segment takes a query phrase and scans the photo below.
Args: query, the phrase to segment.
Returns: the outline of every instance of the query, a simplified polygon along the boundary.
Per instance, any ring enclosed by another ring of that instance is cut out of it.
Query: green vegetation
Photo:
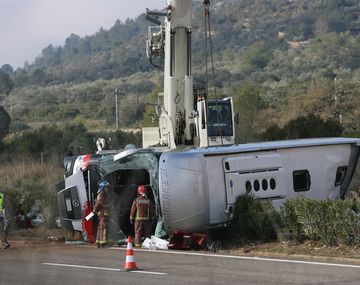
[[[2,93],[8,95],[12,90],[14,86],[12,81],[9,75],[10,74],[8,74],[2,70],[0,70],[0,94]]]
[[[34,131],[28,130],[4,143],[4,147],[6,150],[3,154],[10,156],[15,154],[29,156],[36,160],[40,158],[49,162],[52,162],[58,165],[62,163],[63,156],[68,153],[70,148],[74,149],[76,154],[94,153],[96,151],[96,147],[95,143],[97,138],[101,137],[110,138],[112,149],[122,149],[128,144],[140,145],[141,137],[139,133],[125,132],[121,131],[113,132],[98,132],[94,133],[90,132],[81,124],[70,124],[59,127],[55,125],[48,126],[44,126]]]
[[[218,96],[233,96],[242,120],[238,128],[237,142],[257,141],[267,128],[275,126],[282,128],[292,120],[314,114],[325,121],[342,119],[343,135],[352,136],[359,131],[358,109],[360,97],[359,79],[360,75],[360,21],[356,16],[360,10],[359,1],[329,1],[315,0],[293,1],[244,1],[230,0],[215,2],[211,7],[211,21],[215,68],[215,84]],[[157,86],[162,86],[161,72],[152,68],[145,57],[145,43],[148,25],[143,14],[135,19],[124,22],[118,21],[108,30],[101,29],[93,35],[82,38],[72,33],[66,40],[64,46],[57,47],[50,45],[44,48],[34,62],[16,70],[7,64],[2,64],[0,76],[0,102],[11,116],[12,120],[28,124],[36,122],[65,124],[72,122],[82,123],[89,129],[109,129],[115,126],[114,89],[119,88],[119,120],[121,127],[142,127],[145,104],[153,101],[150,95]],[[204,84],[204,69],[203,8],[200,2],[194,2],[193,33],[193,62],[195,86]],[[250,103],[252,112],[245,109]]]
[[[9,132],[9,128],[11,120],[10,116],[9,115],[4,108],[0,106],[0,142]]]
[[[281,128],[274,124],[267,128],[265,132],[262,134],[263,140],[272,140],[295,139],[303,138],[324,137],[337,137],[342,135],[343,129],[341,125],[338,121],[333,119],[323,120],[318,116],[311,114],[305,117],[301,116],[288,122],[283,128]]]
[[[360,244],[360,212],[359,214],[360,201],[344,201],[340,200],[336,201],[331,200],[323,201],[316,201],[303,198],[291,200],[286,201],[282,208],[282,215],[284,223],[289,231],[291,236],[294,240],[299,242],[305,239],[309,239],[313,241],[319,241],[326,245],[353,244]]]
[[[58,215],[58,208],[54,186],[54,181],[60,181],[63,175],[63,168],[50,163],[36,161],[29,157],[12,157],[13,160],[5,160],[3,156],[0,171],[0,179],[1,187],[6,190],[8,197],[8,206],[9,216],[14,217],[16,212],[19,208],[20,204],[26,214],[41,214],[46,226],[51,227],[55,227],[55,220]],[[12,217],[11,221],[12,226],[14,226],[14,219]]]
[[[260,90],[258,86],[249,82],[245,82],[239,87],[234,89],[234,108],[239,114],[239,123],[236,127],[237,141],[240,143],[244,143],[255,140],[257,135],[254,129],[254,124],[259,111],[261,107],[261,103]]]
[[[271,202],[265,202],[255,198],[250,195],[246,194],[238,197],[235,205],[234,216],[232,220],[231,229],[232,237],[233,237],[243,243],[249,240],[269,241],[275,239],[280,226],[280,217],[276,210],[272,205]]]
[[[270,202],[257,199],[247,194],[238,197],[235,205],[234,216],[231,226],[232,237],[241,243],[245,243],[249,241],[256,241],[265,242],[274,239],[281,234],[289,233],[291,239],[297,242],[302,242],[305,240],[309,240],[331,246],[343,244],[348,245],[360,245],[360,200],[346,201],[341,200],[335,201],[331,200],[319,201],[303,198],[289,199],[278,209],[274,208]]]

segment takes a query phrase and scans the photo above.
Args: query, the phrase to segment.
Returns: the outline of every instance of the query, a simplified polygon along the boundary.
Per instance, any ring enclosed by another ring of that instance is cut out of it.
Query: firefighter
[[[8,242],[7,238],[8,228],[8,224],[5,209],[5,194],[1,189],[0,191],[0,233],[2,244],[3,249],[6,249],[10,247],[10,245]]]
[[[98,217],[98,224],[96,241],[97,247],[104,247],[107,243],[107,227],[109,222],[110,212],[109,194],[110,188],[108,181],[102,180],[99,184],[99,188],[97,193],[98,193],[95,205],[93,211]]]
[[[141,247],[141,241],[142,237],[150,238],[152,225],[152,219],[154,215],[154,205],[152,201],[147,197],[147,190],[145,185],[138,185],[137,191],[138,197],[133,201],[130,214],[130,223],[133,224],[135,220],[135,247]]]

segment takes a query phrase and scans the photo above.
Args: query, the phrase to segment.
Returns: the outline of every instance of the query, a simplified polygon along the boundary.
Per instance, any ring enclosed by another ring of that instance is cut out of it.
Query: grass
[[[0,185],[7,195],[7,203],[8,215],[10,216],[11,224],[14,225],[14,216],[20,205],[27,214],[32,213],[32,214],[41,213],[44,219],[46,225],[50,227],[55,226],[55,219],[58,214],[58,209],[55,188],[55,184],[61,180],[63,175],[63,167],[52,163],[37,161],[30,157],[24,157],[12,158],[10,161],[3,157],[0,169]]]

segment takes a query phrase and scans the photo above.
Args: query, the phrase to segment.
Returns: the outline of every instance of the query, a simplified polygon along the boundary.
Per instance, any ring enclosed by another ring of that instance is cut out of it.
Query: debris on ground
[[[221,241],[212,241],[210,237],[206,234],[202,233],[184,232],[186,231],[175,230],[172,235],[169,242],[168,247],[169,249],[188,250],[208,250],[213,252],[217,252],[221,247]]]
[[[163,250],[167,250],[168,248],[169,243],[167,240],[159,238],[155,236],[151,236],[150,240],[149,238],[147,238],[145,239],[142,245],[142,248],[144,248],[152,250],[160,249]]]
[[[76,241],[72,240],[74,241],[65,241],[65,245],[77,245],[88,244],[86,242],[82,241],[78,241],[74,240]]]

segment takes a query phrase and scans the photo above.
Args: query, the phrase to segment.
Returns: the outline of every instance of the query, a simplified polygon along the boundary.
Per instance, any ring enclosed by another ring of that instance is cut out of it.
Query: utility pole
[[[141,116],[140,115],[139,102],[139,92],[136,93],[137,97],[137,117]]]
[[[120,91],[118,88],[115,88],[115,105],[116,109],[115,120],[116,130],[118,130],[118,95]]]
[[[338,116],[338,119],[341,125],[343,124],[343,118],[341,110],[341,105],[343,98],[345,94],[345,90],[342,79],[337,79],[336,75],[334,79],[335,91],[335,97],[334,95],[335,103],[335,111]]]

